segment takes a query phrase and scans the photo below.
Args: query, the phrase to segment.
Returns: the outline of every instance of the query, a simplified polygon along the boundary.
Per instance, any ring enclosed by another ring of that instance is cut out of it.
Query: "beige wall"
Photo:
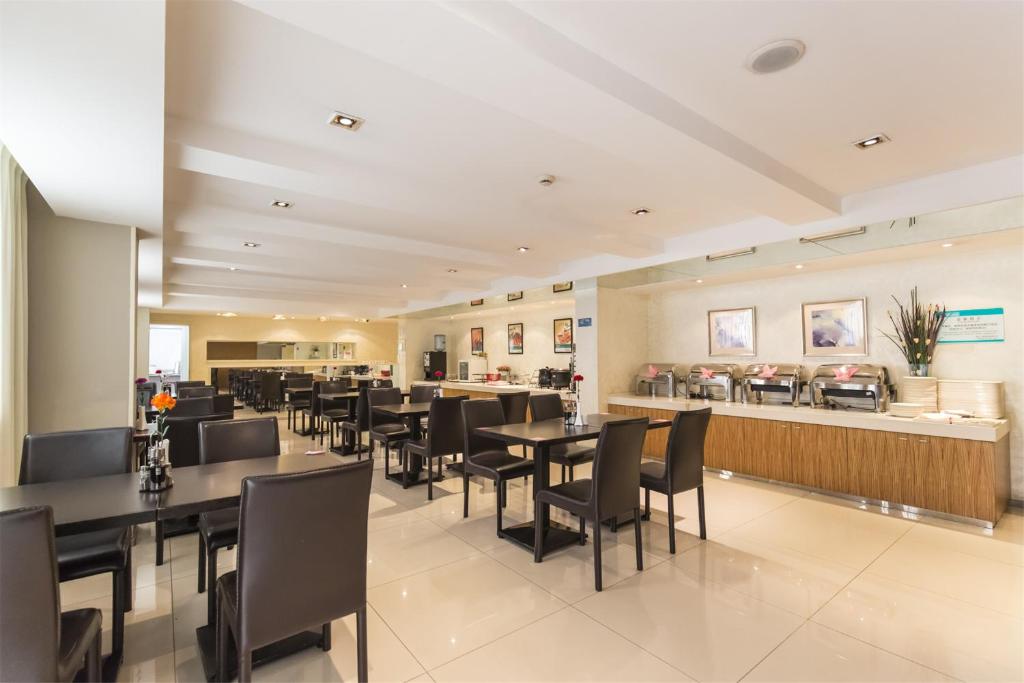
[[[126,425],[131,424],[135,362],[134,335],[134,230],[129,227],[56,217],[33,186],[28,187],[28,389],[30,433]]]
[[[638,368],[647,361],[648,350],[648,299],[646,295],[628,293],[621,290],[597,288],[598,318],[598,361],[600,370],[598,398],[601,410],[605,410],[607,396],[612,393],[633,391]]]
[[[397,361],[397,325],[394,321],[363,323],[348,321],[272,320],[270,316],[225,318],[214,315],[197,315],[181,314],[152,310],[150,314],[150,324],[188,325],[190,342],[189,379],[210,381],[210,370],[206,355],[207,341],[283,341],[292,342],[315,341],[355,342],[357,361],[385,361],[393,363]],[[319,361],[311,361],[309,365],[316,365]]]
[[[651,361],[690,364],[707,361],[707,310],[756,306],[756,358],[734,359],[743,364],[754,362],[799,362],[811,367],[850,359],[802,358],[801,303],[866,297],[868,310],[869,355],[854,360],[886,365],[896,382],[906,374],[906,363],[894,345],[878,332],[891,328],[885,312],[894,306],[890,294],[905,301],[916,284],[923,301],[944,304],[950,309],[1001,307],[1005,308],[1005,343],[939,345],[931,373],[939,378],[1004,380],[1008,416],[1011,422],[1012,497],[1024,499],[1024,471],[1020,419],[1024,418],[1024,311],[1021,304],[1024,293],[1022,246],[1019,242],[1011,248],[991,248],[975,251],[961,246],[931,257],[719,286],[653,294],[650,300],[648,356]]]

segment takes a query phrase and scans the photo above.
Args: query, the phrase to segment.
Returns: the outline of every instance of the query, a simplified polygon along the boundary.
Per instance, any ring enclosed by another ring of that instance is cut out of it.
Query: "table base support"
[[[311,647],[320,647],[322,642],[322,632],[306,631],[255,650],[252,656],[252,666],[253,670],[262,665],[282,658]],[[196,630],[198,645],[204,671],[207,681],[214,681],[217,673],[216,652],[216,628],[212,625],[205,625]],[[229,648],[229,681],[237,675],[237,655],[233,643]]]
[[[409,477],[408,486],[427,485],[427,480],[426,471],[422,470],[419,472],[409,472]],[[387,479],[401,485],[403,484],[403,478],[400,470],[396,472],[387,473]],[[437,483],[445,479],[444,475],[438,476],[435,471],[433,475],[434,482]]]
[[[543,539],[543,549],[542,556],[567,546],[579,543],[579,530],[551,521]],[[523,547],[531,552],[534,552],[535,528],[534,522],[530,521],[502,529],[505,538]]]

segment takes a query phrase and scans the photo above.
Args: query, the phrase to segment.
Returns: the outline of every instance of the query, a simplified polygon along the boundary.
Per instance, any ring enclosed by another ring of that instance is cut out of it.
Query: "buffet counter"
[[[534,394],[541,393],[560,393],[556,390],[545,388],[532,387],[528,385],[504,384],[495,384],[476,382],[462,382],[444,381],[439,383],[444,396],[456,396],[465,395],[471,398],[490,398],[499,393],[512,393],[526,391]],[[431,384],[431,382],[414,382],[414,384],[424,383]]]
[[[876,413],[735,403],[617,394],[608,397],[608,410],[613,413],[671,419],[676,412],[712,407],[712,417],[705,443],[705,464],[707,468],[905,508],[909,512],[930,511],[946,517],[966,518],[991,527],[1004,512],[1009,495],[1009,426],[1006,420],[965,421],[955,424],[893,417]],[[645,458],[663,459],[669,430],[649,431],[644,447]]]

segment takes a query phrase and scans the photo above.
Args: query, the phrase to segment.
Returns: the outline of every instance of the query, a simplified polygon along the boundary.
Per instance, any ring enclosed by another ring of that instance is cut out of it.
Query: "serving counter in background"
[[[980,424],[964,423],[952,424],[894,417],[875,413],[689,400],[682,398],[649,398],[621,394],[608,397],[608,411],[621,414],[671,419],[675,412],[712,407],[712,417],[705,445],[705,464],[707,468],[888,504],[979,521],[990,527],[1006,510],[1010,484],[1008,420],[993,420]],[[649,432],[643,452],[646,458],[663,459],[667,442],[668,430]]]

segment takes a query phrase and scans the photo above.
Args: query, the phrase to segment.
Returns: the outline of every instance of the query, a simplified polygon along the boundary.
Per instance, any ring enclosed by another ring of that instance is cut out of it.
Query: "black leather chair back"
[[[347,376],[342,377],[336,377],[332,379],[332,382],[338,383],[342,388],[338,391],[343,391],[352,388],[352,382],[351,378]]]
[[[169,455],[173,467],[181,467],[192,466],[200,464],[198,441],[199,424],[204,421],[211,420],[231,420],[232,414],[212,414],[210,415],[179,417],[168,417],[166,422],[167,426],[167,438],[170,443]]]
[[[363,608],[366,601],[367,539],[368,508],[373,460],[304,473],[248,477],[242,481],[237,568],[239,626],[236,634],[240,647],[247,649],[265,645]]]
[[[29,434],[24,437],[23,444],[19,484],[28,484],[118,474],[131,472],[133,430],[129,427],[117,427],[87,430],[59,432],[46,434]]]
[[[434,396],[435,385],[424,385],[420,384],[411,386],[410,391],[410,403],[428,403],[432,401]]]
[[[0,681],[54,681],[58,679],[60,631],[60,604],[52,511],[50,507],[30,507],[0,513],[0,538],[4,544],[0,556],[0,648]]]
[[[504,393],[498,394],[497,398],[501,402],[503,410],[505,416],[506,424],[517,424],[524,423],[526,419],[527,410],[530,394],[529,390],[524,392]]]
[[[564,419],[564,410],[561,396],[557,393],[542,393],[529,396],[529,404],[531,416],[533,421],[540,421],[552,419]]]
[[[368,393],[369,389],[365,386],[358,389],[359,396],[356,401],[356,411],[355,420],[360,432],[365,431],[369,429],[369,414]]]
[[[214,413],[214,405],[212,397],[201,397],[197,398],[180,398],[176,400],[175,407],[167,413],[168,418],[174,417],[174,418],[210,415]]]
[[[280,456],[280,445],[278,420],[273,417],[239,420],[215,421],[203,421],[198,425],[199,435],[198,445],[200,463],[204,464],[254,458]]]
[[[669,435],[665,461],[665,474],[673,492],[687,491],[703,484],[704,447],[706,435],[713,410],[709,407],[698,410],[677,412],[673,419],[671,430]]]
[[[176,391],[184,388],[188,388],[201,387],[206,385],[205,381],[179,381],[175,383]]]
[[[381,424],[394,423],[398,419],[381,414],[376,414],[373,408],[375,406],[401,404],[403,400],[400,388],[367,388],[367,394],[368,406],[369,410],[368,423],[370,429],[377,425]]]
[[[594,504],[602,519],[639,507],[640,464],[644,439],[650,418],[644,417],[607,423],[603,425],[598,439],[592,473]]]
[[[260,390],[260,395],[259,397],[261,401],[280,401],[282,398],[282,381],[279,372],[269,372],[264,374]]]
[[[177,396],[179,399],[194,398],[202,398],[215,396],[217,392],[216,388],[211,386],[201,386],[197,387],[179,387]]]
[[[212,397],[213,411],[214,414],[225,414],[223,413],[233,414],[235,397],[231,394],[218,394]]]
[[[503,409],[498,399],[473,399],[461,401],[460,407],[463,419],[463,454],[467,459],[481,452],[496,450],[507,450],[506,445],[500,441],[474,433],[476,428],[482,427],[499,426],[505,424]]]
[[[373,382],[369,383],[371,388],[393,388],[393,379],[378,379]],[[376,387],[373,386],[374,382],[376,383]]]
[[[313,377],[311,373],[305,373],[285,372],[285,380],[304,379],[308,379],[311,384]],[[294,386],[302,386],[300,385],[291,385]]]
[[[428,451],[432,454],[451,454],[462,452],[464,445],[464,431],[461,404],[467,399],[461,397],[441,397],[433,398],[430,406],[429,421],[429,428],[427,432]]]

